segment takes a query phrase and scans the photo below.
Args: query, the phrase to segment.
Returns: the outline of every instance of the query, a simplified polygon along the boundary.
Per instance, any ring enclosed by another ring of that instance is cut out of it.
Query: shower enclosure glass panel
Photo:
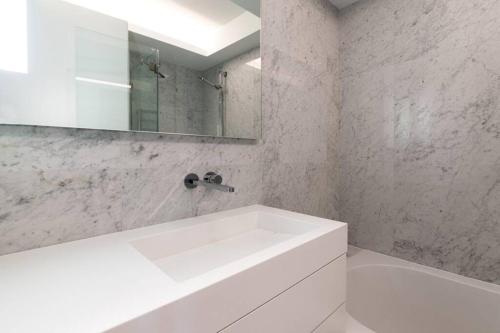
[[[130,89],[128,68],[129,66],[128,41],[90,30],[79,28],[75,28],[75,52],[76,56],[75,69],[75,96],[76,126],[84,128],[113,128],[119,130],[129,130],[129,113],[124,111],[129,109]]]
[[[130,108],[131,112],[130,121],[130,130],[142,131],[159,132],[158,95],[158,82],[160,74],[159,69],[160,65],[159,60],[159,53],[158,49],[146,46],[135,42],[130,42],[130,68],[131,88]]]

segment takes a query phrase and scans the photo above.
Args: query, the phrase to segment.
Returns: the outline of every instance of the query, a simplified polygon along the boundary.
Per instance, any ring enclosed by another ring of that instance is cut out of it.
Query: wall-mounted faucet
[[[228,192],[232,193],[235,192],[235,188],[231,186],[226,185],[222,185],[223,177],[213,172],[208,172],[203,178],[202,180],[194,173],[189,174],[185,177],[184,182],[185,186],[189,189],[193,189],[199,186],[203,186],[207,188],[216,190],[224,192]]]

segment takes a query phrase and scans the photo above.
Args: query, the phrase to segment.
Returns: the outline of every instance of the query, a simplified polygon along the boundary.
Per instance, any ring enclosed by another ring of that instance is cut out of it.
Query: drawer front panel
[[[313,331],[340,306],[345,302],[346,268],[346,260],[345,255],[327,265],[308,277],[223,330],[222,333],[253,333],[257,332],[288,333],[309,333]]]

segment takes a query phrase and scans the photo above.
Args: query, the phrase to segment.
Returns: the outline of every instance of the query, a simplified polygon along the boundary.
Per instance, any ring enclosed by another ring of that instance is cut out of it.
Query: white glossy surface
[[[67,2],[128,22],[129,30],[196,53],[205,56],[209,56],[246,37],[251,34],[260,30],[260,18],[228,0],[221,0],[211,3],[204,0],[192,0],[186,5],[174,0],[121,1],[117,0],[64,0]]]
[[[212,331],[214,327],[239,318],[262,303],[265,298],[277,294],[313,271],[330,261],[329,255],[339,255],[346,250],[346,228],[345,224],[259,206],[243,208],[94,238],[0,257],[0,332],[101,332],[147,314],[144,321],[138,321],[138,326],[150,325],[146,331],[153,332],[163,325],[168,325],[168,332],[192,332],[201,331],[195,325],[203,325]],[[287,240],[213,269],[183,282],[177,282],[130,245],[140,239],[209,226],[220,235],[217,223],[225,219],[232,219],[232,224],[239,225],[240,217],[257,212],[287,219],[294,225],[313,225]],[[117,328],[114,332],[137,331],[133,325]],[[263,285],[259,289],[252,288],[254,281]]]
[[[200,224],[172,232],[172,231],[138,240],[130,243],[140,252],[176,281],[184,281],[262,250],[291,239],[295,236],[312,231],[319,226],[304,221],[292,220],[270,213],[256,211],[238,216],[238,223],[235,223],[234,217],[227,218],[208,224]]]
[[[394,332],[417,333],[468,333],[472,332],[497,333],[500,327],[500,286],[480,281],[383,255],[366,250],[350,247],[348,260],[347,309],[353,318],[377,332],[390,333]],[[357,322],[350,321],[357,330],[347,332],[370,332],[361,329]]]
[[[368,328],[355,319],[349,314],[347,313],[346,323],[345,330],[346,333],[375,333],[374,331]]]
[[[291,238],[292,235],[276,233],[264,230],[252,230],[242,234],[195,248],[163,258],[158,259],[154,261],[162,270],[177,281],[183,281],[207,272],[211,270],[247,256]]]
[[[347,314],[346,309],[344,304],[321,324],[317,329],[312,332],[315,333],[359,333],[346,330],[346,320]]]
[[[312,332],[319,326],[336,310],[345,303],[346,291],[345,287],[346,271],[346,257],[342,256],[324,267],[294,286],[222,331],[221,333],[252,333],[261,332],[284,333],[305,333]]]

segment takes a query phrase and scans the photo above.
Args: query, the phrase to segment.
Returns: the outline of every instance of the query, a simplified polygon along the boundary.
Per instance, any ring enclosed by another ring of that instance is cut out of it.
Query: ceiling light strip
[[[75,77],[76,80],[79,81],[97,84],[105,85],[109,86],[118,87],[129,89],[130,89],[133,87],[129,84],[124,84],[107,81],[93,79],[82,77]]]

